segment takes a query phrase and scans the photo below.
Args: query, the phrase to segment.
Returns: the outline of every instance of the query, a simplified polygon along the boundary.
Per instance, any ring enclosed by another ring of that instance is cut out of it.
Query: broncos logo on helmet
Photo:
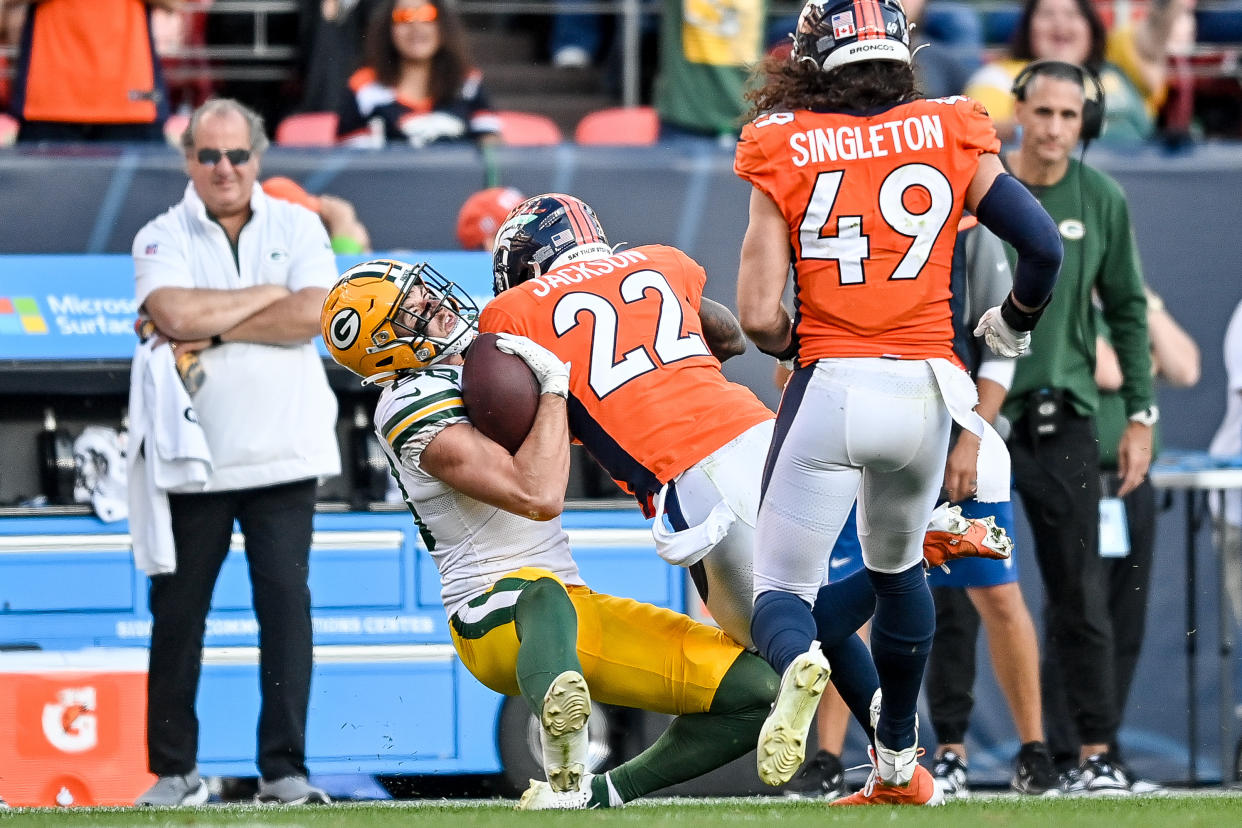
[[[512,209],[497,232],[493,253],[493,292],[497,295],[505,290],[574,260],[590,257],[611,255],[612,251],[595,212],[590,206],[576,197],[557,193],[548,193],[529,198]]]
[[[330,290],[321,313],[321,329],[327,349],[335,361],[363,378],[363,384],[391,382],[400,372],[421,370],[465,349],[475,337],[478,309],[471,297],[426,263],[410,264],[394,260],[380,259],[359,264],[347,270]]]
[[[792,60],[810,62],[824,70],[851,63],[873,60],[884,60],[908,63],[912,60],[909,44],[909,26],[900,0],[833,0],[826,2],[811,0],[802,9],[793,38]]]

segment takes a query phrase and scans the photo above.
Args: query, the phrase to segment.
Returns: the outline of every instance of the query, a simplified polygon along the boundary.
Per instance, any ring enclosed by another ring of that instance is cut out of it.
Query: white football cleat
[[[784,672],[777,696],[760,732],[757,749],[757,768],[760,779],[768,785],[779,786],[789,781],[803,763],[808,732],[820,698],[828,682],[831,670],[818,641],[814,641],[808,651],[795,658]]]
[[[544,769],[551,788],[558,792],[577,790],[586,772],[589,750],[589,737],[587,724],[591,711],[591,700],[586,681],[580,673],[570,670],[562,673],[555,678],[545,695],[540,716]]]
[[[523,794],[516,807],[517,810],[584,810],[590,808],[591,790],[590,781],[594,776],[590,774],[583,774],[580,780],[580,788],[566,791],[556,791],[546,782],[530,779],[530,786]]]

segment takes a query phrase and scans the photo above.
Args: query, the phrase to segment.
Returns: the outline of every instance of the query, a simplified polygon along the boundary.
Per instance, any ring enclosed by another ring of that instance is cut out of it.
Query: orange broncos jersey
[[[623,488],[644,502],[664,484],[751,427],[775,416],[747,387],[728,381],[706,343],[698,314],[707,275],[701,266],[677,249],[656,244],[618,251],[611,257],[567,264],[501,293],[484,307],[479,320],[480,332],[509,332],[528,336],[571,365],[569,412],[571,432]]]
[[[735,157],[735,172],[770,197],[787,219],[795,270],[796,331],[801,365],[830,357],[945,358],[957,362],[952,349],[950,273],[956,231],[968,185],[975,174],[981,153],[997,153],[1001,147],[986,109],[969,98],[957,97],[909,102],[869,116],[806,111],[778,112],[758,118],[744,127]]]

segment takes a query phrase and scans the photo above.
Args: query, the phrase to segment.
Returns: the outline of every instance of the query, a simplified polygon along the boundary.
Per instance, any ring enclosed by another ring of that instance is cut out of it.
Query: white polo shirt
[[[200,352],[206,380],[192,399],[212,453],[213,470],[204,491],[221,491],[255,487],[340,474],[340,460],[336,437],[337,404],[313,341],[295,345],[275,345],[231,341]],[[191,182],[182,200],[138,231],[133,244],[137,301],[140,306],[151,292],[161,287],[235,289],[264,284],[282,284],[293,292],[309,287],[332,288],[338,274],[327,233],[318,217],[306,208],[268,197],[256,182],[251,198],[252,217],[240,231],[236,262],[225,230],[208,215]]]

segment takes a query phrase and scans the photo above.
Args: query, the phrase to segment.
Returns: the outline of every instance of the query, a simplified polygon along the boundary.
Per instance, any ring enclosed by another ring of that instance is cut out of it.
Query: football
[[[496,345],[497,334],[486,333],[478,336],[465,353],[462,377],[462,394],[468,417],[479,431],[514,454],[524,441],[533,424],[540,397],[538,382],[523,359],[499,350]]]

